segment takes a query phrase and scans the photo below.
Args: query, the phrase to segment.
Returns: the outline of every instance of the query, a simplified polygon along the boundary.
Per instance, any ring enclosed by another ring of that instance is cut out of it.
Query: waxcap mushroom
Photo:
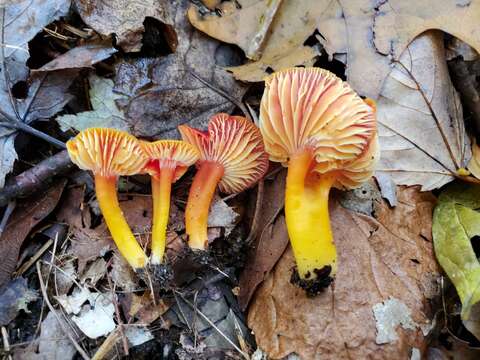
[[[144,267],[147,261],[146,254],[136,240],[124,217],[118,202],[116,187],[119,175],[131,175],[141,173],[147,161],[147,157],[140,146],[139,141],[133,136],[123,131],[106,128],[90,128],[80,132],[77,136],[68,141],[66,145],[71,160],[80,168],[84,170],[90,170],[94,173],[96,194],[100,209],[114,241],[120,252],[134,269],[140,269]]]
[[[264,176],[268,168],[268,156],[265,152],[262,137],[258,128],[251,122],[243,117],[224,114],[217,114],[212,117],[209,123],[207,131],[203,132],[184,125],[180,126],[179,130],[184,140],[192,144],[199,152],[200,158],[197,164],[197,171],[190,189],[185,215],[186,219],[186,231],[189,237],[189,246],[193,249],[202,250],[206,248],[208,240],[207,233],[207,223],[209,207],[217,186],[225,193],[235,193],[240,192],[253,185]]]

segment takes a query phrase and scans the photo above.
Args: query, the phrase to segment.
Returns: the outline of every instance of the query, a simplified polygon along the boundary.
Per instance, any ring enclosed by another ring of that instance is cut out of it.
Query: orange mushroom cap
[[[220,191],[227,193],[238,193],[251,186],[265,174],[268,168],[268,156],[265,151],[261,133],[255,125],[244,117],[227,115],[222,113],[213,116],[210,121],[206,132],[199,131],[184,125],[179,126],[179,130],[184,140],[193,145],[198,151],[200,155],[200,163],[205,161],[218,163],[224,167],[224,173],[219,183]]]
[[[265,81],[265,91],[261,101],[260,118],[260,128],[264,139],[266,151],[270,154],[270,160],[287,165],[289,157],[299,151],[311,148],[314,154],[315,162],[313,170],[321,174],[334,171],[337,175],[334,187],[351,188],[359,185],[370,177],[378,156],[378,147],[376,135],[375,110],[356,94],[349,85],[327,70],[316,68],[292,68],[269,75]]]
[[[144,170],[151,175],[157,175],[162,168],[174,168],[175,170],[173,182],[177,181],[187,171],[189,166],[193,165],[199,159],[199,153],[196,148],[187,142],[176,140],[160,140],[153,142],[142,141],[141,145],[149,159]]]
[[[143,168],[147,162],[147,158],[138,141],[135,137],[123,131],[109,128],[90,128],[81,132],[74,138],[68,141],[66,145],[71,159],[78,167],[84,170],[90,170],[94,173],[106,177],[124,175],[133,175],[139,173]]]

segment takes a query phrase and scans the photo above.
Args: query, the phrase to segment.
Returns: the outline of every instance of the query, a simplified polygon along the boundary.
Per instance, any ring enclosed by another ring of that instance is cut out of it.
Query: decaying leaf
[[[480,179],[480,148],[478,144],[474,141],[472,144],[472,156],[468,164],[468,170],[478,179]]]
[[[36,71],[51,71],[64,69],[85,68],[90,68],[95,64],[108,58],[118,51],[113,47],[110,40],[105,42],[88,44],[77,46],[44,65]]]
[[[117,100],[125,98],[126,97],[113,92],[113,80],[102,78],[92,74],[89,78],[90,86],[90,99],[93,110],[83,112],[73,115],[70,114],[58,116],[56,119],[63,131],[66,131],[72,128],[79,131],[92,127],[105,127],[118,129],[128,131],[129,127],[126,121],[123,111],[119,110],[115,102]]]
[[[194,29],[189,23],[185,14],[188,1],[180,0],[173,15],[178,41],[176,52],[165,57],[150,59],[143,58],[135,60],[122,62],[118,65],[114,91],[128,97],[127,101],[116,101],[123,109],[134,134],[140,136],[159,138],[178,137],[177,126],[184,123],[197,128],[205,128],[211,115],[220,112],[230,112],[235,106],[232,102],[194,77],[192,71],[212,86],[228,94],[231,98],[240,101],[247,88],[233,79],[232,75],[220,67],[235,61],[235,52],[230,48],[223,46],[217,41],[206,37]]]
[[[438,204],[435,209],[433,221],[433,235],[436,257],[454,285],[462,303],[462,320],[469,320],[470,310],[480,299],[479,279],[480,275],[480,264],[469,239],[480,235],[480,212],[475,211],[480,207],[480,187],[476,185],[453,184],[440,195]]]
[[[157,19],[166,24],[172,25],[173,21],[171,13],[172,2],[168,0],[151,0],[139,2],[134,2],[127,0],[109,0],[100,2],[85,0],[75,0],[74,2],[83,21],[101,34],[107,36],[115,34],[117,39],[117,43],[125,52],[135,52],[141,49],[141,41],[144,30],[143,24],[146,17],[151,17]]]
[[[264,191],[264,196],[262,204],[262,211],[260,217],[258,227],[258,236],[250,250],[245,269],[241,273],[239,285],[240,289],[239,297],[239,304],[242,309],[246,308],[256,288],[267,276],[280,258],[288,244],[289,239],[287,234],[284,216],[280,214],[284,206],[285,171],[278,173],[272,181],[265,180]]]
[[[29,312],[28,308],[28,304],[38,298],[38,294],[35,290],[29,289],[26,278],[19,277],[7,283],[0,288],[0,326],[8,325],[17,315],[20,310],[27,312]]]
[[[325,359],[352,358],[356,359],[375,358],[408,358],[412,347],[423,349],[427,340],[419,327],[429,323],[431,315],[427,300],[437,295],[436,279],[438,271],[433,255],[431,236],[431,218],[435,199],[430,193],[421,193],[415,188],[403,188],[398,193],[399,202],[396,208],[390,209],[385,202],[378,203],[376,210],[377,220],[342,208],[337,201],[331,201],[331,222],[339,257],[338,270],[334,286],[314,298],[307,297],[304,291],[290,283],[291,271],[295,262],[289,247],[273,270],[258,290],[249,310],[248,323],[255,334],[258,346],[267,352],[270,358],[280,358],[294,352],[304,359],[320,358]],[[396,332],[399,340],[380,345],[376,342],[377,333],[373,307],[391,297],[400,300],[411,311],[411,318],[418,326],[413,331],[397,327]]]
[[[377,168],[377,173],[390,175],[397,184],[410,185],[421,184],[424,191],[440,187],[453,180],[457,170],[466,166],[471,154],[469,140],[465,132],[461,103],[459,97],[450,80],[447,67],[443,42],[443,34],[431,31],[421,35],[410,44],[385,80],[378,102],[378,116],[381,152],[380,162]]]
[[[115,329],[115,323],[113,319],[115,309],[110,294],[96,293],[92,293],[90,297],[94,299],[90,305],[84,305],[80,313],[77,315],[72,316],[72,320],[86,336],[92,339],[107,335],[108,334]]]
[[[241,0],[238,7],[234,1],[223,2],[220,6],[221,16],[214,12],[207,15],[201,15],[194,4],[188,9],[188,16],[193,26],[211,36],[222,41],[236,44],[243,49],[247,56],[258,57],[258,53],[262,52],[260,58],[255,62],[237,67],[231,69],[237,79],[249,81],[261,81],[267,74],[267,68],[276,70],[295,65],[313,65],[315,57],[320,54],[317,49],[304,45],[305,40],[314,33],[317,26],[317,20],[329,5],[330,1],[305,0],[299,1],[286,0],[280,1]],[[260,52],[252,53],[251,48],[259,36],[264,39]],[[274,5],[278,6],[271,23],[265,20],[270,18],[269,14],[275,9]],[[269,30],[266,37],[262,37],[264,30]]]
[[[40,336],[32,343],[20,353],[16,353],[14,357],[24,360],[69,360],[73,359],[77,351],[58,321],[63,323],[64,328],[68,328],[68,324],[61,318],[57,319],[52,312],[49,312],[41,324]]]
[[[64,179],[56,182],[50,189],[43,193],[39,193],[18,203],[0,239],[0,254],[2,254],[2,260],[0,263],[0,286],[6,283],[17,266],[18,255],[23,242],[33,228],[49,214],[51,213],[58,203],[66,182]]]
[[[398,60],[410,42],[421,33],[431,29],[439,29],[456,36],[478,50],[480,49],[480,35],[477,30],[478,19],[477,15],[480,10],[480,4],[469,1],[463,3],[451,0],[435,1],[391,0],[379,3],[374,0],[335,1],[323,0],[283,0],[269,29],[270,35],[265,41],[263,48],[263,54],[258,61],[231,69],[238,79],[250,81],[261,81],[267,74],[267,68],[277,70],[286,67],[311,63],[317,54],[314,50],[303,45],[306,40],[317,29],[321,35],[317,37],[329,55],[340,54],[347,54],[347,79],[355,89],[363,95],[376,99],[393,61]],[[262,29],[262,23],[266,18],[269,2],[257,0],[238,0],[221,3],[221,14],[201,16],[195,8],[189,9],[189,16],[194,26],[215,38],[239,45],[245,52]]]
[[[41,118],[49,118],[62,109],[71,98],[67,90],[77,72],[71,70],[54,74],[35,76],[28,80],[29,70],[26,63],[30,55],[28,49],[28,42],[47,25],[58,18],[67,14],[70,6],[70,0],[24,0],[13,3],[8,6],[0,8],[1,15],[0,28],[2,35],[2,41],[5,45],[2,52],[4,59],[0,64],[0,102],[2,106],[2,113],[10,117],[26,123],[30,123]],[[16,131],[13,127],[2,126],[2,122],[9,122],[3,114],[0,119],[0,187],[3,187],[6,174],[10,172],[17,157],[14,146]],[[11,88],[16,84],[23,81],[28,82],[29,87],[27,97],[23,99],[16,99],[10,96]]]

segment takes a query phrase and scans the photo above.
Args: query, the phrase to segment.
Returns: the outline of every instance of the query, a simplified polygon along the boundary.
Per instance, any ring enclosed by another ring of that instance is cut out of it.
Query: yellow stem
[[[95,178],[96,194],[100,209],[104,217],[105,221],[113,239],[122,255],[134,269],[142,268],[145,266],[147,258],[144,252],[136,240],[131,230],[124,217],[118,202],[116,187],[117,177],[107,177],[96,175]]]
[[[185,213],[186,232],[189,237],[188,244],[193,249],[204,250],[208,244],[208,239],[207,232],[209,208],[217,185],[224,173],[224,169],[222,165],[212,162],[203,162],[200,166],[195,176],[192,184],[190,190]]]
[[[171,187],[174,175],[175,168],[166,168],[160,170],[160,174],[152,176],[153,213],[152,243],[151,248],[151,260],[152,264],[161,264],[165,252],[166,244],[166,232],[169,218]]]
[[[331,277],[336,273],[336,250],[330,225],[328,205],[329,191],[335,180],[334,174],[327,174],[320,176],[310,171],[314,158],[312,151],[305,150],[296,154],[290,158],[287,177],[285,203],[286,221],[290,240],[296,261],[298,273],[302,279],[315,279],[315,269],[320,270],[326,266],[331,266]]]

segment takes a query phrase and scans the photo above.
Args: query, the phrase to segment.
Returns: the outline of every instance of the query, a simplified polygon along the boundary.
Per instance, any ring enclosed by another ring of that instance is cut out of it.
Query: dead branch
[[[6,206],[11,199],[27,196],[49,184],[54,177],[65,173],[73,168],[73,164],[70,159],[66,150],[64,150],[42,161],[32,168],[18,175],[10,181],[8,183],[0,192],[0,207]]]

